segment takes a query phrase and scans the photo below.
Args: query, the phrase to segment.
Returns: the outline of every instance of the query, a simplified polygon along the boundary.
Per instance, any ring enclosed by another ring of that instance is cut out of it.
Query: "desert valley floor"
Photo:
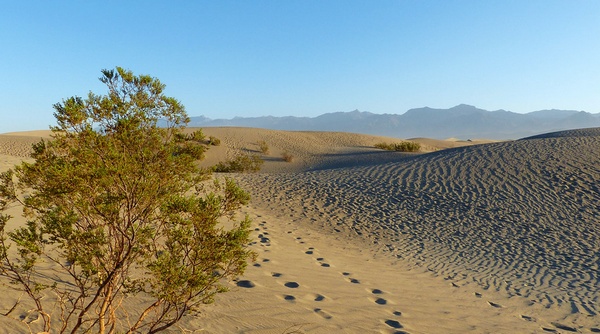
[[[232,177],[253,196],[251,202],[241,211],[253,220],[253,248],[259,256],[238,281],[230,283],[231,291],[218,296],[215,304],[207,306],[201,314],[187,316],[173,332],[212,333],[600,333],[600,128],[571,130],[506,142],[415,139],[425,152],[408,154],[374,149],[375,143],[400,141],[390,138],[344,133],[318,132],[294,132],[241,128],[205,128],[204,133],[221,139],[221,145],[210,149],[203,164],[208,166],[241,153],[260,154],[266,162],[259,173],[218,175]],[[0,172],[27,158],[31,144],[48,135],[48,131],[0,134]],[[26,309],[0,317],[0,333],[29,332]],[[20,296],[3,286],[0,313],[5,314]],[[261,154],[258,145],[261,140],[269,144],[270,153]],[[283,152],[293,155],[293,162],[285,162],[281,157]]]

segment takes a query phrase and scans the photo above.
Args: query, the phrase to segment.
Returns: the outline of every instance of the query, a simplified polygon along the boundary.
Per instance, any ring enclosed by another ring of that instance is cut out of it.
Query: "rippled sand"
[[[314,222],[326,228],[355,234],[369,241],[380,250],[424,267],[459,286],[468,285],[480,287],[482,291],[494,290],[504,292],[509,296],[519,296],[547,308],[567,309],[571,319],[598,319],[600,291],[600,209],[600,129],[588,129],[564,132],[515,141],[452,149],[407,158],[403,161],[363,167],[332,169],[296,174],[261,174],[240,177],[247,187],[253,189],[255,201],[261,206],[283,211],[291,216],[318,217]]]

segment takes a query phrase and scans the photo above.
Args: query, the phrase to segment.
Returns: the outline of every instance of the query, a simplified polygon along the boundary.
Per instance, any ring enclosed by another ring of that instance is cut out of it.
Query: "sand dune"
[[[598,274],[600,263],[600,216],[597,205],[600,201],[599,177],[600,129],[589,129],[547,135],[519,141],[458,148],[408,158],[404,161],[370,166],[313,172],[301,174],[255,175],[239,177],[247,187],[253,189],[256,204],[295,217],[320,217],[311,224],[321,224],[326,229],[354,234],[368,240],[380,250],[424,267],[459,286],[477,286],[483,291],[498,291],[510,297],[517,296],[532,304],[559,311],[567,321],[598,323],[600,278]]]
[[[396,161],[402,161],[405,157],[416,155],[374,149],[374,145],[378,143],[389,143],[402,142],[403,140],[396,138],[339,132],[297,131],[284,131],[248,128],[224,127],[204,128],[203,132],[208,136],[214,136],[222,140],[223,146],[211,147],[203,164],[207,166],[213,165],[225,158],[230,158],[238,154],[259,154],[265,159],[265,164],[261,170],[262,173],[285,172],[294,172],[377,164]],[[449,148],[475,145],[490,142],[485,140],[467,141],[439,140],[424,138],[415,138],[410,140],[421,144],[422,152],[431,152]],[[268,154],[261,155],[258,144],[261,140],[266,142],[271,150]],[[282,159],[282,152],[289,152],[294,158],[291,164]],[[187,131],[196,130],[192,128]]]
[[[182,328],[204,333],[471,333],[600,332],[600,288],[600,215],[597,204],[600,199],[600,129],[575,130],[501,143],[437,141],[421,138],[417,139],[431,154],[404,154],[373,149],[374,143],[394,141],[390,138],[343,133],[274,131],[242,128],[206,128],[203,133],[221,138],[223,145],[209,149],[205,163],[209,165],[239,153],[258,153],[258,141],[264,140],[271,146],[261,173],[232,175],[252,194],[252,202],[244,210],[255,222],[255,241],[251,246],[260,256],[237,283],[231,283],[233,292],[222,295],[200,315],[184,317]],[[24,158],[30,144],[44,134],[0,135],[0,171]],[[0,316],[0,327],[6,332],[25,332],[18,318]],[[5,289],[7,296],[0,304],[0,313],[4,313],[16,297]],[[292,163],[283,162],[281,155],[285,150],[296,157]]]

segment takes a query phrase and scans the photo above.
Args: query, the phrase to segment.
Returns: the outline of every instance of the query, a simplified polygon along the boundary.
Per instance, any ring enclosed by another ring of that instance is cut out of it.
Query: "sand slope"
[[[460,286],[479,287],[481,292],[492,290],[499,291],[510,297],[521,297],[526,303],[559,312],[561,321],[597,326],[600,294],[600,213],[597,206],[600,201],[600,128],[566,132],[517,141],[452,149],[410,158],[400,162],[361,167],[293,174],[242,176],[243,183],[254,191],[256,205],[282,211],[294,217],[320,217],[311,224],[322,224],[323,228],[357,235],[371,242],[376,248],[424,267]]]
[[[258,153],[258,140],[265,140],[271,149],[261,173],[232,175],[253,195],[251,204],[242,210],[254,220],[255,242],[251,246],[258,254],[258,261],[250,266],[241,281],[231,283],[232,292],[222,295],[200,315],[188,316],[171,332],[228,333],[470,333],[600,332],[599,300],[600,230],[599,224],[600,129],[570,131],[517,141],[453,148],[480,143],[418,139],[431,154],[403,154],[373,149],[371,145],[391,138],[329,132],[292,132],[237,128],[206,128],[203,133],[221,138],[223,144],[207,151],[207,166],[239,153]],[[31,143],[40,139],[38,134],[0,135],[0,171],[23,159]],[[25,306],[0,319],[0,333],[27,332],[27,310]],[[5,313],[19,296],[2,287],[5,297],[0,302],[0,313]],[[294,163],[285,163],[279,156],[285,150],[295,155]]]
[[[224,159],[228,159],[240,154],[258,154],[266,161],[260,173],[287,172],[294,172],[378,164],[394,161],[400,161],[415,154],[400,153],[374,149],[374,145],[378,143],[389,143],[402,142],[402,139],[341,132],[295,131],[285,131],[249,128],[227,127],[201,129],[206,136],[214,136],[222,140],[222,145],[217,147],[212,146],[206,155],[203,166],[211,166]],[[450,148],[475,145],[490,142],[485,140],[468,141],[440,140],[422,138],[408,139],[421,144],[423,152],[431,152],[443,149]],[[259,141],[265,141],[269,147],[269,154],[262,154],[259,150]],[[292,163],[285,162],[282,157],[282,152],[289,152],[293,157]],[[187,131],[197,130],[192,128]]]

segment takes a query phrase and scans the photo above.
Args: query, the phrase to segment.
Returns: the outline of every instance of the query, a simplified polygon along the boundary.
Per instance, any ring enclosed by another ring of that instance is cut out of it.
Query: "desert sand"
[[[240,128],[206,128],[203,133],[221,138],[221,145],[210,149],[203,164],[210,165],[241,152],[259,154],[258,142],[264,140],[271,148],[261,172],[253,174],[231,174],[252,196],[251,203],[240,212],[253,218],[255,240],[251,246],[259,256],[238,281],[230,283],[231,291],[217,296],[215,305],[207,305],[201,314],[186,316],[172,332],[215,333],[588,333],[600,332],[600,273],[600,212],[597,207],[600,199],[600,129],[574,130],[507,142],[413,139],[421,143],[426,153],[399,153],[373,149],[374,143],[395,141],[389,138],[343,133],[319,132],[290,132]],[[0,172],[26,158],[31,144],[49,132],[31,132],[0,135]],[[18,310],[0,318],[0,332],[11,333],[29,332],[25,310]],[[5,314],[20,296],[4,286],[0,314]],[[294,155],[291,163],[282,160],[283,151]],[[19,217],[12,224],[24,223]],[[36,322],[28,325],[35,331]]]

